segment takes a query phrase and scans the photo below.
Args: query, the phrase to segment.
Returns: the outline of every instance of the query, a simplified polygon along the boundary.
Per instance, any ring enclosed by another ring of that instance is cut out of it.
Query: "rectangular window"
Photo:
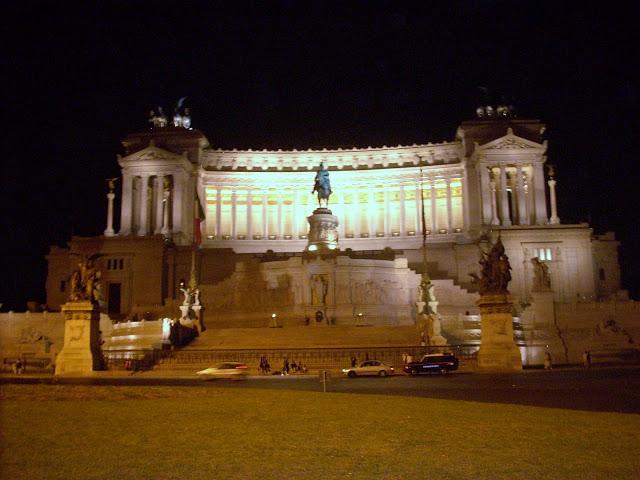
[[[66,286],[66,282],[65,280],[61,280],[60,283],[60,292],[65,292]]]
[[[550,248],[541,248],[537,249],[533,249],[534,256],[539,257],[537,258],[541,261],[550,261],[553,259],[552,256],[552,252]]]

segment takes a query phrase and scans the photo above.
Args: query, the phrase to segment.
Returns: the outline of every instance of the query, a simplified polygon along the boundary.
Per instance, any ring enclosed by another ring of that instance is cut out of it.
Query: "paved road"
[[[399,376],[384,378],[331,378],[326,389],[331,392],[396,395],[517,404],[596,411],[609,411],[633,413],[640,413],[640,367],[602,368],[587,369],[558,369],[551,371],[531,370],[516,374],[455,373],[448,375],[428,375],[417,377]],[[245,381],[218,380],[207,382],[193,376],[156,376],[146,373],[132,376],[105,375],[94,378],[60,379],[59,383],[70,383],[113,385],[138,385],[211,386],[229,388],[259,388],[321,391],[322,387],[317,376],[252,377]],[[49,376],[2,376],[0,382],[49,383],[54,379]]]
[[[640,368],[578,370],[528,371],[517,374],[473,374],[427,375],[418,377],[398,376],[386,378],[358,378],[354,379],[340,378],[332,379],[328,385],[328,391],[335,392],[413,396],[486,402],[507,403],[583,410],[640,413]],[[233,383],[234,388],[260,387],[317,390],[321,389],[318,378],[295,381],[282,381],[278,379],[259,380]]]

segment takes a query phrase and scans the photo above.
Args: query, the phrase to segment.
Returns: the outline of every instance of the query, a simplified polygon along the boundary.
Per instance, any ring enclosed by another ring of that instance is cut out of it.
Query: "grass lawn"
[[[335,479],[600,479],[615,480],[640,478],[640,415],[590,412],[407,397],[196,387],[104,387],[37,385],[5,385],[0,388],[0,479],[138,479]]]

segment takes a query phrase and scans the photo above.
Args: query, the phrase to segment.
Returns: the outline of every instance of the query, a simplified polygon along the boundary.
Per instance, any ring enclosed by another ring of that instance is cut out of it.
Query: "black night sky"
[[[161,104],[169,113],[178,97],[187,96],[195,127],[203,131],[216,148],[294,148],[412,144],[453,140],[458,123],[473,117],[481,86],[515,101],[520,117],[539,118],[548,125],[549,162],[558,166],[559,215],[563,223],[590,221],[598,234],[612,229],[623,243],[620,251],[624,285],[637,299],[640,293],[640,243],[638,239],[639,121],[640,109],[638,7],[636,2],[476,1],[411,2],[389,1],[316,2],[291,0],[278,2],[129,2],[14,2],[3,10],[5,121],[3,131],[1,214],[3,228],[0,291],[2,310],[23,310],[27,299],[45,300],[46,254],[50,244],[64,245],[71,235],[97,235],[105,229],[105,177],[120,176],[115,154],[122,153],[118,140],[128,132],[146,129],[149,109]]]

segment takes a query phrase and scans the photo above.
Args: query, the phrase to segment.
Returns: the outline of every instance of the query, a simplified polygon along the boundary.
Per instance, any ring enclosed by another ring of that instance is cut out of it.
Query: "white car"
[[[196,374],[201,376],[203,379],[226,378],[242,379],[247,377],[249,373],[248,365],[238,362],[225,362],[213,367],[196,372]]]
[[[342,369],[342,372],[350,378],[354,378],[358,376],[376,376],[385,377],[394,374],[394,368],[386,363],[376,360],[368,360],[361,363],[360,366]]]

